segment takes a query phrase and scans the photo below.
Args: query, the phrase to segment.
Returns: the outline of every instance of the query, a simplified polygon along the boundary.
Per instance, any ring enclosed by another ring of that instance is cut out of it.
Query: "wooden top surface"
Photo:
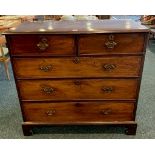
[[[33,34],[38,33],[45,34],[43,33],[54,34],[73,34],[92,33],[114,33],[133,32],[148,32],[149,30],[148,28],[144,26],[137,22],[135,22],[131,20],[94,20],[90,21],[86,20],[88,21],[50,21],[30,22],[25,22],[21,24],[17,27],[12,28],[8,31],[3,34]]]

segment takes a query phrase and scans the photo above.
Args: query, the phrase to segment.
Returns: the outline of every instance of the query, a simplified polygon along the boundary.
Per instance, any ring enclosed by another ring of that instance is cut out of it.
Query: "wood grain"
[[[10,51],[12,55],[24,56],[49,56],[60,55],[58,56],[65,55],[75,55],[74,42],[74,36],[72,35],[23,35],[12,35],[14,36],[9,36],[10,40]],[[45,42],[49,45],[48,46],[45,50],[40,50],[40,49],[37,45],[41,42],[42,44],[42,39],[46,39],[47,41]]]
[[[26,117],[26,121],[43,122],[53,123],[74,122],[98,122],[119,121],[132,121],[133,117],[133,113],[134,103],[123,102],[121,103],[117,101],[111,102],[106,101],[108,102],[73,102],[53,103],[45,103],[47,102],[39,103],[32,103],[28,102],[23,104],[24,112],[24,113]]]
[[[125,34],[113,34],[113,41],[117,44],[113,47],[115,48],[108,48],[106,45],[107,42],[109,42],[109,37],[111,34],[93,34],[89,35],[90,34],[80,35],[79,40],[79,53],[82,55],[92,54],[94,55],[111,54],[128,53],[132,54],[137,53],[141,53],[143,50],[145,35],[142,33],[134,33],[128,34],[123,33]]]
[[[36,81],[30,80],[18,80],[18,84],[20,91],[22,101],[23,100],[75,100],[86,99],[84,100],[91,99],[136,99],[136,91],[138,86],[137,85],[138,80],[134,79],[104,79],[75,79],[73,80],[68,79],[64,80],[34,80]]]
[[[22,79],[27,78],[31,79],[36,78],[64,78],[91,77],[134,77],[139,76],[140,72],[140,65],[142,57],[135,56],[133,57],[129,56],[123,57],[116,57],[112,56],[114,57],[83,57],[75,58],[77,57],[69,58],[37,58],[33,59],[31,58],[27,58],[21,59],[23,58],[14,58],[13,61],[16,77]]]

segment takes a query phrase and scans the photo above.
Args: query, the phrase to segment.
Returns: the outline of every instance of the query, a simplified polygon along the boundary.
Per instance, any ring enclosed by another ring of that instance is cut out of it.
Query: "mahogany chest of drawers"
[[[6,33],[5,32],[11,57],[15,80],[16,84],[24,121],[22,125],[24,135],[31,135],[34,126],[47,125],[112,125],[125,127],[127,134],[136,134],[137,123],[135,121],[136,111],[141,80],[148,32],[147,28],[131,21],[121,20],[105,20],[103,21],[74,21],[36,22],[24,23]]]

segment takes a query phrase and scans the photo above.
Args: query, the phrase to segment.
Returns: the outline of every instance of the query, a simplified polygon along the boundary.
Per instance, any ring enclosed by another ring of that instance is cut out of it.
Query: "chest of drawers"
[[[136,134],[137,123],[135,121],[136,111],[140,86],[147,40],[148,30],[144,27],[131,21],[103,20],[105,21],[80,21],[76,22],[70,21],[48,22],[36,23],[38,22],[24,23],[15,29],[11,29],[9,32],[5,33],[9,49],[19,98],[24,122],[22,123],[24,135],[31,135],[34,126],[49,125],[112,125],[125,127],[127,134]]]

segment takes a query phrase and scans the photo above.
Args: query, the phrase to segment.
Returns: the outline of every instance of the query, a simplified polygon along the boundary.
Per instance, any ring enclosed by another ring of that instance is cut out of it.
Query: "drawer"
[[[136,95],[137,87],[138,80],[132,79],[80,79],[67,79],[65,80],[19,80],[18,82],[18,86],[20,91],[21,99],[24,100],[77,100],[104,99],[136,99]]]
[[[88,35],[90,34],[84,35],[80,35],[79,40],[79,51],[81,55],[93,55],[112,54],[118,54],[129,53],[134,54],[143,52],[144,43],[145,35],[142,33],[132,33],[128,34],[94,34]]]
[[[114,102],[74,102],[68,103],[70,102],[56,103],[49,103],[43,102],[45,103],[33,103],[29,102],[22,105],[25,119],[25,121],[40,122],[57,123],[55,124],[62,123],[88,123],[113,121],[132,121],[133,119],[134,103],[123,102],[121,103],[117,101],[112,101]]]
[[[17,78],[59,78],[64,77],[62,78],[73,77],[130,77],[139,76],[140,72],[141,57],[135,56],[129,56],[125,57],[96,57],[92,57],[70,58],[41,58],[43,59],[38,58],[32,59],[33,58],[28,58],[24,59],[18,58],[13,59],[14,68]]]
[[[46,56],[61,55],[75,55],[74,40],[74,36],[72,35],[15,35],[9,37],[10,41],[10,45],[11,45],[10,49],[11,49],[10,51],[12,55],[27,56],[41,56],[48,55]]]

